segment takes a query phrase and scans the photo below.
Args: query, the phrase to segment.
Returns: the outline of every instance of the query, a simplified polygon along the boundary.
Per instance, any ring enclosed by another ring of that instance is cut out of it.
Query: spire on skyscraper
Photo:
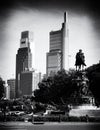
[[[47,74],[49,77],[50,73],[55,73],[60,70],[64,69],[67,70],[69,69],[68,64],[69,64],[68,57],[69,48],[68,45],[69,47],[68,42],[68,31],[69,33],[68,28],[68,16],[67,12],[64,12],[64,22],[62,24],[62,28],[59,30],[55,31],[51,31],[50,34],[50,50],[48,54],[47,52]]]

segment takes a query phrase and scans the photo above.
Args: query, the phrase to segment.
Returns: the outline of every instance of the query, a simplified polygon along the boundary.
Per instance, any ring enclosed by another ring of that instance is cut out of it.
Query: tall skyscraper
[[[69,51],[68,40],[68,32],[69,34],[68,25],[68,16],[66,12],[64,14],[64,23],[62,23],[62,28],[59,30],[55,31],[51,31],[50,34],[50,46],[49,53],[47,53],[47,59],[46,70],[47,76],[49,76],[55,73],[58,73],[56,72],[63,69],[68,70],[69,68],[69,64],[68,55]]]
[[[25,79],[28,83],[30,79],[28,78],[26,78],[28,79],[24,78],[28,76],[25,76],[30,74],[30,72],[28,73],[32,67],[32,55],[30,47],[30,43],[32,42],[33,35],[32,37],[32,32],[26,31],[25,31],[21,33],[20,45],[20,49],[19,47],[16,57],[16,98],[19,98],[22,94],[23,96],[23,91],[21,90],[25,89],[26,86],[22,86],[22,84],[23,80],[20,79]],[[24,73],[26,70],[27,72],[26,74]],[[28,86],[29,88],[32,86]],[[25,77],[22,76],[24,75]]]

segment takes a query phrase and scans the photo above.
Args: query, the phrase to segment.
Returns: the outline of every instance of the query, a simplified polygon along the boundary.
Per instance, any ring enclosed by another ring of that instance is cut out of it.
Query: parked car
[[[8,115],[15,116],[24,115],[26,113],[23,111],[10,111],[6,114]]]

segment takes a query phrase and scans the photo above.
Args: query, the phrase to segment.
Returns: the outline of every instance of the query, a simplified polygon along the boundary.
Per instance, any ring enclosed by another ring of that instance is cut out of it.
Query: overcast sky
[[[57,30],[61,29],[61,25],[63,22],[63,15],[64,11],[68,11],[69,27],[69,55],[70,53],[69,61],[69,65],[71,68],[75,68],[74,63],[75,65],[75,56],[76,52],[80,49],[82,49],[85,54],[87,67],[93,64],[95,64],[99,62],[100,58],[100,20],[98,3],[92,1],[78,0],[73,2],[73,0],[66,0],[66,2],[63,0],[59,1],[53,0],[50,1],[46,0],[25,0],[10,0],[5,2],[4,0],[3,1],[0,5],[0,59],[0,73],[1,77],[5,80],[9,78],[14,78],[15,76],[15,72],[16,54],[18,49],[20,45],[20,37],[22,31],[26,31],[27,30],[32,31],[34,35],[33,34],[34,43],[31,44],[31,50],[33,54],[35,54],[33,57],[33,68],[43,73],[46,73],[46,54],[49,50],[49,32],[53,30]],[[35,44],[35,48],[34,50],[34,46]]]

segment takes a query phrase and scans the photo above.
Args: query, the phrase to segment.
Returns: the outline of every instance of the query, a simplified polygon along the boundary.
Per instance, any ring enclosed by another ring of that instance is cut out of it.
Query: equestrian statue
[[[84,54],[80,48],[79,52],[76,53],[76,62],[75,60],[76,71],[79,71],[84,69],[84,66],[86,66],[85,62],[85,58]]]

